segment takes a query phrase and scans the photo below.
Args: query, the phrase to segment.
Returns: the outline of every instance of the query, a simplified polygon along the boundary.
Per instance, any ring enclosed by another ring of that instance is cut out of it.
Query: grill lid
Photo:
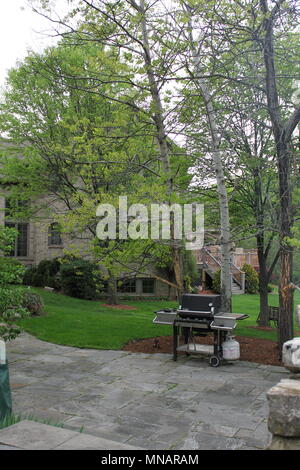
[[[196,312],[211,312],[211,308],[214,307],[214,313],[216,313],[220,310],[221,306],[221,295],[211,295],[189,294],[182,295],[181,310],[190,310]]]

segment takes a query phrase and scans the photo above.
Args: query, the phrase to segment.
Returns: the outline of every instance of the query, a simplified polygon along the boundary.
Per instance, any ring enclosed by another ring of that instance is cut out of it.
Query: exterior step
[[[232,291],[232,293],[233,295],[238,294],[244,294],[244,291],[241,289],[237,289],[233,288]]]
[[[139,448],[87,434],[78,432],[63,428],[53,426],[28,420],[24,420],[0,430],[0,449],[23,450],[113,450],[136,450]]]

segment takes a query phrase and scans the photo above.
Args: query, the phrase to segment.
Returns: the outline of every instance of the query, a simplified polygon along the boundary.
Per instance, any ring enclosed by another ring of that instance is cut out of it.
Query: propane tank
[[[228,336],[224,342],[222,344],[223,358],[226,360],[238,360],[240,357],[240,347],[239,343],[235,340],[234,341],[234,336]]]

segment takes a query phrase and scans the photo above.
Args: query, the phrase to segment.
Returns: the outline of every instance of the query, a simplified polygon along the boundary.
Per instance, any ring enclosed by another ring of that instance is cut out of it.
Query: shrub
[[[252,266],[248,264],[244,264],[241,269],[241,270],[245,272],[245,289],[246,293],[253,294],[255,294],[259,292],[259,278],[258,274]]]
[[[35,287],[43,287],[45,286],[47,282],[47,278],[45,274],[40,272],[36,269],[32,276],[32,281],[31,285]]]
[[[50,287],[56,290],[56,291],[60,291],[62,286],[61,287],[60,275],[58,274],[54,277],[49,277],[48,280],[47,287]]]
[[[36,271],[33,276],[33,285],[37,287],[44,287],[48,285],[49,284],[50,272],[51,261],[49,260],[42,260],[38,265]]]
[[[60,272],[62,289],[65,294],[75,297],[90,300],[95,299],[97,294],[96,281],[94,272],[97,268],[96,265],[84,259],[76,258],[62,263]]]
[[[241,270],[245,272],[246,276],[245,277],[245,289],[246,293],[253,294],[258,293],[259,291],[259,278],[257,273],[254,268],[250,265],[246,264],[245,263],[241,269]],[[214,278],[212,283],[212,287],[213,291],[219,294],[221,290],[221,271],[220,269],[215,272]]]
[[[29,267],[28,269],[27,267],[23,277],[23,284],[27,286],[33,286],[33,276],[35,275],[37,268],[35,267]]]
[[[28,315],[28,311],[22,305],[22,298],[23,288],[17,284],[21,284],[25,269],[20,263],[7,257],[0,257],[0,337],[7,341],[16,338],[21,331],[19,327],[14,323],[16,319]],[[14,244],[17,233],[14,229],[6,228],[0,228],[0,250],[5,253],[9,254]]]
[[[186,275],[184,279],[184,283],[185,291],[189,293],[192,293],[193,287],[191,284],[191,280],[190,276]]]
[[[8,284],[18,284],[22,283],[22,281],[25,269],[24,265],[16,259],[8,257],[0,257],[0,271],[2,279],[3,280]]]
[[[197,268],[197,264],[195,256],[192,251],[186,250],[184,250],[183,255],[183,270],[185,278],[185,279],[189,279],[188,281],[191,287],[199,280],[199,273]]]
[[[23,280],[23,284],[30,286],[39,287],[43,287],[47,286],[52,287],[56,289],[60,289],[60,284],[57,278],[58,273],[60,268],[60,262],[57,258],[50,260],[41,260],[37,267],[33,267],[26,270]]]
[[[28,310],[32,316],[39,316],[43,314],[44,312],[43,307],[44,309],[44,304],[42,299],[40,295],[34,292],[29,288],[24,290],[23,295],[22,306]]]
[[[215,272],[214,277],[212,284],[212,287],[213,291],[219,294],[220,294],[221,290],[221,269],[220,269]]]

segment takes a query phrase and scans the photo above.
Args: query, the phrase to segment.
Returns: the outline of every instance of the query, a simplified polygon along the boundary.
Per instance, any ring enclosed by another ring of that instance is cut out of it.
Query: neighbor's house
[[[245,293],[245,274],[242,270],[243,264],[249,264],[257,271],[259,271],[259,265],[257,251],[256,249],[247,249],[235,247],[233,245],[231,255],[231,270],[232,292],[234,294],[241,294]],[[211,288],[214,277],[216,273],[221,267],[221,258],[220,245],[216,244],[207,244],[202,249],[195,251],[196,260],[202,285],[205,288]]]

